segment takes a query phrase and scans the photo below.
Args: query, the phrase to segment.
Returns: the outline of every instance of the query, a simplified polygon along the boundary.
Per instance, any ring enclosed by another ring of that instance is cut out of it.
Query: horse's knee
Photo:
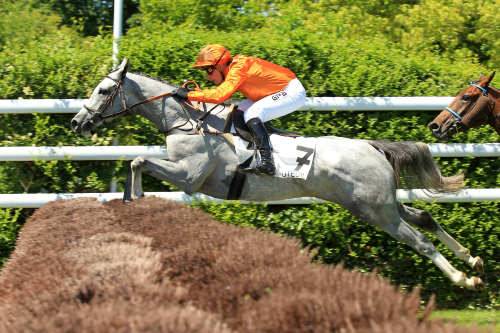
[[[145,159],[141,156],[140,156],[136,158],[131,162],[131,165],[132,169],[136,169],[143,165],[145,161]]]
[[[416,250],[419,253],[428,257],[432,256],[437,250],[431,241],[424,235],[407,223],[402,220],[399,225],[392,225],[391,227],[383,229],[396,239],[405,243]]]
[[[428,257],[432,256],[436,251],[436,249],[434,245],[429,241],[426,239],[423,241],[421,241],[416,244],[415,249],[420,253]]]
[[[408,244],[413,246],[417,252],[428,257],[432,256],[436,252],[436,248],[433,244],[426,236],[415,230],[409,234],[403,233],[403,238],[405,238]]]

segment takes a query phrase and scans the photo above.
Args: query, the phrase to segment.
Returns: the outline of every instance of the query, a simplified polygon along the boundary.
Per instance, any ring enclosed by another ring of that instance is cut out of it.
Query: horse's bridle
[[[455,122],[451,125],[454,127],[458,130],[458,125],[466,129],[469,127],[463,123],[463,118],[459,113],[448,106],[444,109],[447,111],[451,114]],[[475,82],[470,82],[468,86],[472,86],[476,88],[481,92],[483,96],[488,97],[488,87],[483,87],[479,85]],[[475,103],[469,106],[469,108],[473,107],[477,102],[477,100]]]
[[[92,118],[97,117],[102,120],[120,115],[134,111],[132,109],[140,105],[148,103],[157,99],[170,97],[174,94],[171,92],[162,94],[145,99],[134,104],[129,107],[127,103],[125,95],[123,91],[123,77],[117,80],[109,76],[105,76],[116,83],[115,87],[111,93],[107,96],[105,103],[99,106],[97,110],[91,108],[84,104],[83,107],[91,114]],[[117,93],[119,95],[122,106],[119,112],[106,115],[103,114],[108,107],[113,104]]]
[[[174,92],[169,92],[147,98],[128,107],[125,95],[123,91],[123,81],[124,75],[121,76],[119,80],[117,80],[107,75],[106,77],[116,83],[115,87],[111,93],[107,97],[105,102],[96,110],[91,108],[84,104],[83,106],[91,116],[89,123],[93,123],[94,116],[102,120],[114,117],[132,112],[135,107],[163,98],[174,97]],[[204,102],[203,105],[203,114],[197,119],[192,119],[189,113],[186,109],[187,105],[191,106],[185,101],[178,101],[182,109],[186,116],[186,122],[176,126],[168,130],[169,132],[175,129],[179,129],[185,131],[192,131],[195,127],[186,130],[181,128],[183,127],[192,120],[197,121],[196,132],[199,132],[206,117],[219,105],[217,104],[208,111]],[[103,114],[108,107],[113,104],[117,93],[119,95],[122,106],[119,112],[106,115]],[[194,81],[186,81],[181,86],[185,88],[190,84],[194,84],[197,89],[199,89],[198,84]],[[219,135],[221,133],[217,131],[203,131],[207,133]]]

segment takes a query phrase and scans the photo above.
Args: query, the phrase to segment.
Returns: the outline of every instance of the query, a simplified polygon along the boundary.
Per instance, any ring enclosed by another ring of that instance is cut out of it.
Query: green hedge
[[[17,222],[18,222],[20,214],[21,209],[0,209],[0,267],[7,258],[7,255],[15,245],[16,236],[20,226]]]
[[[413,46],[402,41],[404,33],[422,27],[405,24],[397,28],[390,23],[399,14],[398,22],[403,22],[411,8],[392,5],[382,11],[385,1],[371,0],[365,9],[360,1],[302,2],[278,2],[263,13],[255,1],[243,1],[235,6],[232,1],[210,2],[202,8],[192,5],[193,0],[179,1],[177,7],[170,7],[171,1],[157,0],[140,3],[141,13],[132,18],[130,28],[121,43],[122,55],[130,58],[132,72],[142,72],[178,84],[191,77],[207,86],[202,73],[190,67],[199,49],[207,43],[225,43],[233,52],[259,56],[289,67],[296,72],[311,96],[451,96],[481,73],[492,71],[484,65],[495,63],[496,44],[487,42],[479,58],[473,56],[474,48],[466,52],[453,46],[442,50],[435,47]],[[304,244],[318,249],[318,259],[330,263],[344,262],[346,266],[362,270],[376,269],[407,289],[421,284],[426,295],[436,291],[440,305],[451,307],[477,306],[492,307],[498,304],[498,265],[493,262],[498,256],[498,227],[494,223],[499,220],[497,203],[472,203],[468,204],[414,204],[430,210],[452,235],[486,261],[488,288],[484,293],[473,293],[451,286],[444,276],[426,259],[371,227],[358,222],[336,205],[320,205],[293,207],[238,207],[219,205],[204,208],[222,220],[261,227],[302,239]],[[59,25],[62,19],[46,11],[35,10],[13,1],[0,9],[0,98],[84,98],[111,68],[111,41],[109,36],[83,37],[74,29]],[[435,116],[436,112],[324,112],[304,111],[274,121],[274,125],[310,135],[335,135],[356,138],[436,142],[425,125]],[[146,120],[137,117],[125,118],[105,126],[92,138],[77,137],[69,128],[70,115],[3,115],[0,124],[0,146],[43,145],[110,145],[114,138],[121,144],[147,145],[162,144],[165,139]],[[102,161],[23,162],[0,163],[0,193],[41,192],[106,192],[112,177],[116,177],[122,190],[126,174],[124,162]],[[437,160],[445,174],[465,171],[469,188],[495,188],[500,184],[500,162],[498,158],[442,158]],[[27,213],[16,214],[17,210],[0,210],[1,261],[12,250],[17,229]],[[457,135],[451,142],[498,142],[498,136],[488,127]],[[145,191],[161,191],[173,189],[169,184],[145,176]],[[484,25],[482,16],[448,33],[459,39],[476,21]],[[222,7],[235,13],[216,21],[209,13],[221,13]],[[184,6],[192,9],[192,14],[181,10]]]
[[[499,306],[498,277],[500,273],[500,264],[498,260],[498,245],[500,232],[498,207],[496,203],[444,204],[415,203],[413,206],[429,211],[440,224],[460,243],[471,250],[472,255],[482,257],[485,262],[485,276],[486,288],[481,292],[467,290],[453,286],[447,277],[428,259],[418,254],[411,248],[395,240],[382,231],[355,218],[346,209],[334,204],[319,204],[299,206],[221,205],[198,203],[196,205],[213,215],[216,219],[232,224],[261,228],[300,239],[304,246],[315,249],[319,261],[327,263],[341,263],[347,267],[365,272],[376,270],[406,291],[417,286],[421,287],[423,298],[427,299],[431,294],[435,294],[438,306],[448,308],[494,308]],[[470,275],[477,275],[466,264],[454,257],[453,253],[442,244],[430,233],[425,233],[438,249],[454,266]]]

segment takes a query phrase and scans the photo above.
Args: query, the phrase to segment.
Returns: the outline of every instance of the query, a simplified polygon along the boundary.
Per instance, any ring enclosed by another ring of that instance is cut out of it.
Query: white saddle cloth
[[[297,178],[306,179],[311,169],[315,153],[316,138],[295,137],[284,137],[273,133],[270,137],[273,152],[272,153],[276,169],[275,177],[284,178]],[[254,157],[254,150],[249,143],[238,136],[233,136],[237,155],[240,164],[247,162],[250,158]],[[259,154],[255,154],[256,158],[260,158]],[[256,165],[254,161],[249,165]]]

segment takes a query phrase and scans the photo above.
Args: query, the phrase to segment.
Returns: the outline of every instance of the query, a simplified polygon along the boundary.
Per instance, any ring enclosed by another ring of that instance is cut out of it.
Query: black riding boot
[[[273,161],[270,140],[269,136],[265,127],[261,120],[258,118],[251,118],[247,123],[247,125],[251,131],[256,146],[260,153],[260,163],[257,164],[256,169],[260,172],[270,175],[275,175],[275,166]]]

